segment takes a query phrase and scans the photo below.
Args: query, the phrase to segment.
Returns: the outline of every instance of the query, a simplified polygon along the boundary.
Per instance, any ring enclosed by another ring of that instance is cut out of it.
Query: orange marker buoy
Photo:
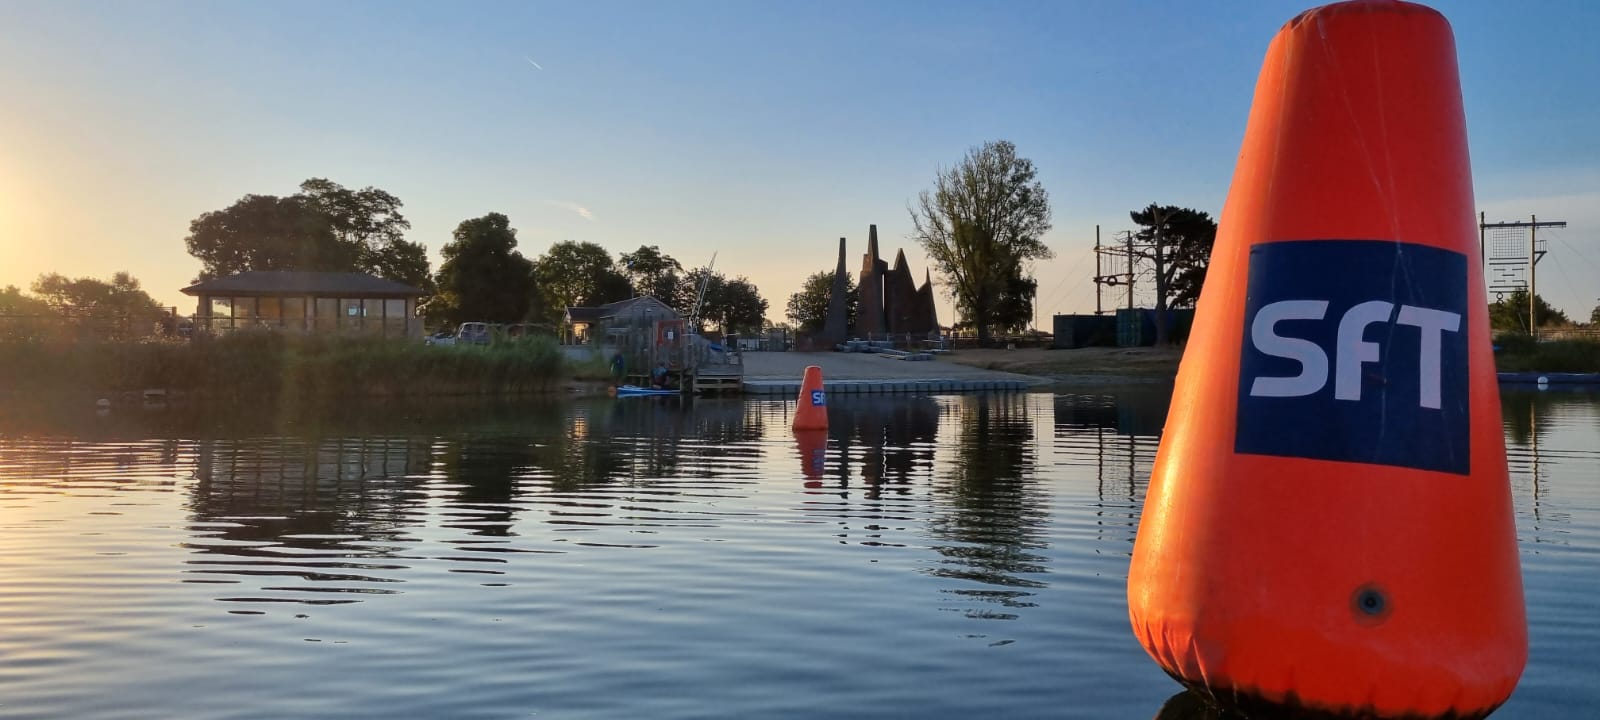
[[[796,409],[792,425],[792,430],[826,430],[828,426],[827,408],[821,368],[813,365],[807,367],[804,372]]]
[[[1133,633],[1166,672],[1226,705],[1299,705],[1335,715],[1481,717],[1509,698],[1527,658],[1526,624],[1453,38],[1447,22],[1431,8],[1393,0],[1357,0],[1309,10],[1282,27],[1268,50],[1147,496],[1130,569],[1128,595]]]

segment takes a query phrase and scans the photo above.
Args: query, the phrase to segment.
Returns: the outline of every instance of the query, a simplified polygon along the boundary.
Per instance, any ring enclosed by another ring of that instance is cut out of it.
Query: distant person
[[[669,371],[666,362],[662,362],[657,365],[652,374],[652,383],[654,387],[661,389],[668,389],[668,379]]]
[[[621,353],[617,352],[613,356],[610,363],[610,369],[616,385],[620,385],[625,377],[625,360]]]

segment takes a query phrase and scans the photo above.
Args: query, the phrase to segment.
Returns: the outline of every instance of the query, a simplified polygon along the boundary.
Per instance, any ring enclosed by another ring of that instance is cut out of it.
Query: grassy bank
[[[1495,343],[1499,348],[1495,354],[1497,369],[1502,372],[1563,372],[1600,373],[1600,340],[1560,340],[1537,342],[1527,336],[1511,335],[1496,339]]]
[[[226,399],[356,397],[535,393],[550,390],[566,380],[592,375],[593,368],[568,366],[552,338],[535,338],[486,346],[430,347],[419,342],[380,338],[301,336],[269,332],[238,333],[188,342],[64,343],[0,342],[0,391],[12,394],[110,397],[154,388]]]

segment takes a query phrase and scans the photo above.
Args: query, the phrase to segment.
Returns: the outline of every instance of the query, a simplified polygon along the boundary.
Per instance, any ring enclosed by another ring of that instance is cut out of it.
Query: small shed
[[[408,285],[359,272],[252,271],[203,281],[182,289],[183,293],[197,298],[196,328],[221,333],[247,328],[273,328],[287,331],[373,334],[382,336],[420,338],[423,333],[422,320],[416,316],[417,301],[424,291]]]

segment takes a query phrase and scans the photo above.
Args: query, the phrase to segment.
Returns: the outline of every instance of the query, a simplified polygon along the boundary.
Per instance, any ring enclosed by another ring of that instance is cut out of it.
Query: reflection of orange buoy
[[[826,430],[795,430],[794,434],[796,439],[800,456],[802,472],[807,479],[815,480],[823,477],[826,465],[826,455],[828,435]]]
[[[793,430],[826,430],[828,426],[827,410],[821,368],[812,364],[805,369],[792,426]]]
[[[1172,675],[1224,702],[1299,704],[1334,713],[1429,717],[1483,715],[1510,696],[1526,660],[1526,625],[1482,276],[1453,39],[1447,22],[1431,9],[1405,2],[1359,0],[1309,10],[1281,29],[1268,51],[1146,500],[1129,576],[1128,598],[1133,631],[1150,654]]]

